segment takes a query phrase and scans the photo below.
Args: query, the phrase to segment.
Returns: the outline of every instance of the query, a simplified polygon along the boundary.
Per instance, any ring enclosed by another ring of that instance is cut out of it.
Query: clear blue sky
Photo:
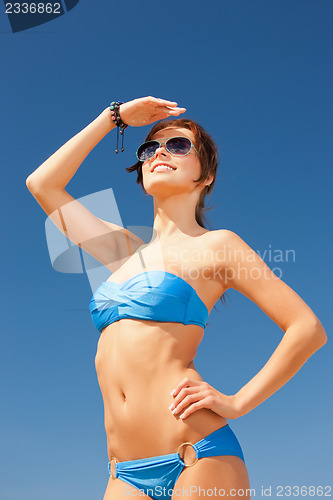
[[[1,206],[3,234],[2,257],[1,375],[0,450],[1,469],[0,500],[102,500],[108,479],[103,407],[93,361],[99,336],[89,316],[90,285],[86,275],[55,272],[51,264],[45,236],[45,215],[26,188],[25,178],[63,144],[95,118],[114,99],[128,100],[147,95],[170,99],[187,108],[186,116],[197,120],[215,137],[222,161],[208,216],[213,229],[227,228],[237,233],[257,252],[295,250],[295,260],[278,262],[265,257],[267,265],[281,269],[282,279],[306,301],[322,321],[330,340],[309,360],[289,383],[251,413],[229,423],[241,442],[255,495],[261,497],[261,486],[272,487],[271,499],[276,497],[276,486],[329,486],[332,457],[332,348],[331,344],[332,310],[332,205],[332,27],[333,3],[329,0],[224,0],[203,2],[186,0],[161,3],[149,1],[80,0],[79,5],[57,20],[13,35],[2,3],[0,7],[2,187]],[[280,342],[283,333],[254,303],[230,289],[226,307],[217,302],[197,356],[197,367],[203,378],[223,393],[234,394],[262,368]],[[77,198],[112,188],[124,226],[152,226],[152,203],[125,168],[133,164],[135,151],[147,132],[147,127],[126,130],[124,154],[114,155],[115,135],[110,134],[92,151],[68,186],[68,191]]]

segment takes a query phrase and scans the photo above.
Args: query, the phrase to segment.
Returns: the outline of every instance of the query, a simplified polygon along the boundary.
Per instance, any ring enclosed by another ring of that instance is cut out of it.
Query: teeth
[[[159,166],[155,167],[154,172],[157,171],[170,170],[174,170],[174,169],[166,165],[157,165]]]

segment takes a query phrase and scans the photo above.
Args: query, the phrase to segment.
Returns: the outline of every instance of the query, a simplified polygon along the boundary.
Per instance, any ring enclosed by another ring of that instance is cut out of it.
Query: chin
[[[171,197],[171,196],[183,194],[188,193],[188,185],[187,187],[174,185],[167,183],[163,182],[159,182],[151,185],[146,189],[147,193],[154,197]]]

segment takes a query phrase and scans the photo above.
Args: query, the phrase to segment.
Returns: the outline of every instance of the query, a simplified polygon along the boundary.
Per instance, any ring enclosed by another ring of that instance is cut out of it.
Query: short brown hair
[[[205,186],[200,195],[195,212],[195,217],[198,224],[205,228],[205,219],[204,212],[210,209],[204,208],[205,200],[207,194],[211,193],[215,183],[218,163],[218,153],[217,148],[211,136],[196,122],[189,119],[182,118],[180,119],[171,119],[160,121],[151,129],[144,141],[149,141],[158,132],[166,128],[184,128],[190,130],[194,136],[194,145],[198,151],[201,168],[201,175],[195,182],[201,184],[205,181],[212,175],[215,177],[209,186]],[[141,184],[142,188],[146,192],[143,185],[142,166],[142,162],[139,161],[134,165],[125,169],[129,172],[137,171],[137,184]]]

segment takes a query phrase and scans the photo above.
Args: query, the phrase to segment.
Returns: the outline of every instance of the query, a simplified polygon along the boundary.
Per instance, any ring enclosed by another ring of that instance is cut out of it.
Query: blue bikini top
[[[190,284],[181,278],[168,272],[156,270],[141,273],[120,284],[109,281],[102,282],[93,295],[89,304],[89,309],[94,323],[99,332],[112,323],[124,318],[137,319],[165,322],[175,322],[185,324],[195,324],[205,328],[209,315],[207,307]]]

